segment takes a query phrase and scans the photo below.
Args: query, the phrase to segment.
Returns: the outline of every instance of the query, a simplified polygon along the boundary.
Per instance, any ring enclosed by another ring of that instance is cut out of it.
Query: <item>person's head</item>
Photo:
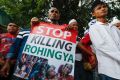
[[[105,3],[101,1],[97,0],[93,3],[93,4],[91,8],[93,17],[98,18],[105,18],[107,16],[108,12],[108,5]]]
[[[78,30],[78,23],[75,19],[71,19],[69,22],[69,26],[73,27],[72,28],[72,29],[77,30]]]
[[[48,70],[47,73],[47,77],[52,78],[54,78],[56,76],[55,67],[56,66],[51,65]]]
[[[69,75],[67,74],[71,73],[72,69],[73,66],[71,64],[67,64],[67,62],[62,68],[62,73],[63,71],[64,75]]]
[[[48,18],[53,21],[58,21],[60,18],[60,14],[58,9],[54,7],[51,7],[48,12]]]
[[[8,34],[9,33],[14,34],[18,33],[19,29],[19,26],[17,24],[13,23],[9,23],[7,27]]]

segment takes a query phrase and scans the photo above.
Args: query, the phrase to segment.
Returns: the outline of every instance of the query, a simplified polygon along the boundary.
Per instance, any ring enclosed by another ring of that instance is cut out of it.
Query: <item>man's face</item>
[[[73,22],[70,24],[68,25],[71,26],[72,29],[74,30],[78,30],[78,23],[77,22]]]
[[[9,23],[7,27],[7,31],[10,33],[17,33],[19,29],[15,23]]]
[[[95,7],[93,13],[92,12],[93,16],[95,16],[97,18],[105,17],[108,13],[108,9],[107,5],[103,4],[104,5],[99,5]]]
[[[48,16],[50,20],[59,20],[60,16],[59,12],[56,8],[52,8],[54,9],[49,10]]]

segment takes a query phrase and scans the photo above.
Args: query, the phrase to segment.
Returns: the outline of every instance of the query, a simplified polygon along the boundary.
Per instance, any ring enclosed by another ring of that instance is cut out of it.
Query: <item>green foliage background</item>
[[[44,20],[47,16],[48,9],[52,6],[53,6],[57,7],[60,11],[61,13],[61,17],[60,22],[63,23],[68,23],[69,20],[73,18],[77,19],[80,25],[80,26],[85,27],[86,27],[92,16],[91,15],[90,9],[91,5],[94,1],[95,0],[0,0],[0,9],[5,11],[11,18],[14,22],[18,23],[20,26],[25,27],[29,27],[30,19],[35,16],[41,18],[39,19]],[[120,4],[119,0],[113,1],[115,0],[109,0],[107,1],[112,1],[110,2],[109,2],[110,8],[110,12],[108,16],[109,20],[110,19],[114,16],[118,16],[116,17],[120,18],[120,14],[119,16],[120,10]],[[108,0],[104,0],[104,1],[108,2],[106,1]],[[79,7],[78,5],[79,3]]]

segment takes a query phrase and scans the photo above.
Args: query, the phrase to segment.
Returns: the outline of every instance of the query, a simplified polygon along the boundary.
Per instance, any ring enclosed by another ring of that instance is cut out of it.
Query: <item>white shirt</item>
[[[104,74],[113,78],[120,79],[120,32],[116,27],[111,25],[112,24],[106,24],[96,21],[96,23],[95,24],[90,26],[89,33],[94,49],[95,50],[98,62],[98,71],[99,73]]]
[[[80,53],[75,53],[75,60],[77,61],[81,61],[82,59],[82,54]]]

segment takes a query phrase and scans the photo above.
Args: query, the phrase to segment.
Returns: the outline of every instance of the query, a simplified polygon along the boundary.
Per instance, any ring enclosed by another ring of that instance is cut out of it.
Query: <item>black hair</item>
[[[106,5],[108,7],[107,3],[103,2],[99,0],[95,0],[97,1],[94,1],[93,5],[92,3],[91,11],[94,12],[94,9],[99,5]]]

